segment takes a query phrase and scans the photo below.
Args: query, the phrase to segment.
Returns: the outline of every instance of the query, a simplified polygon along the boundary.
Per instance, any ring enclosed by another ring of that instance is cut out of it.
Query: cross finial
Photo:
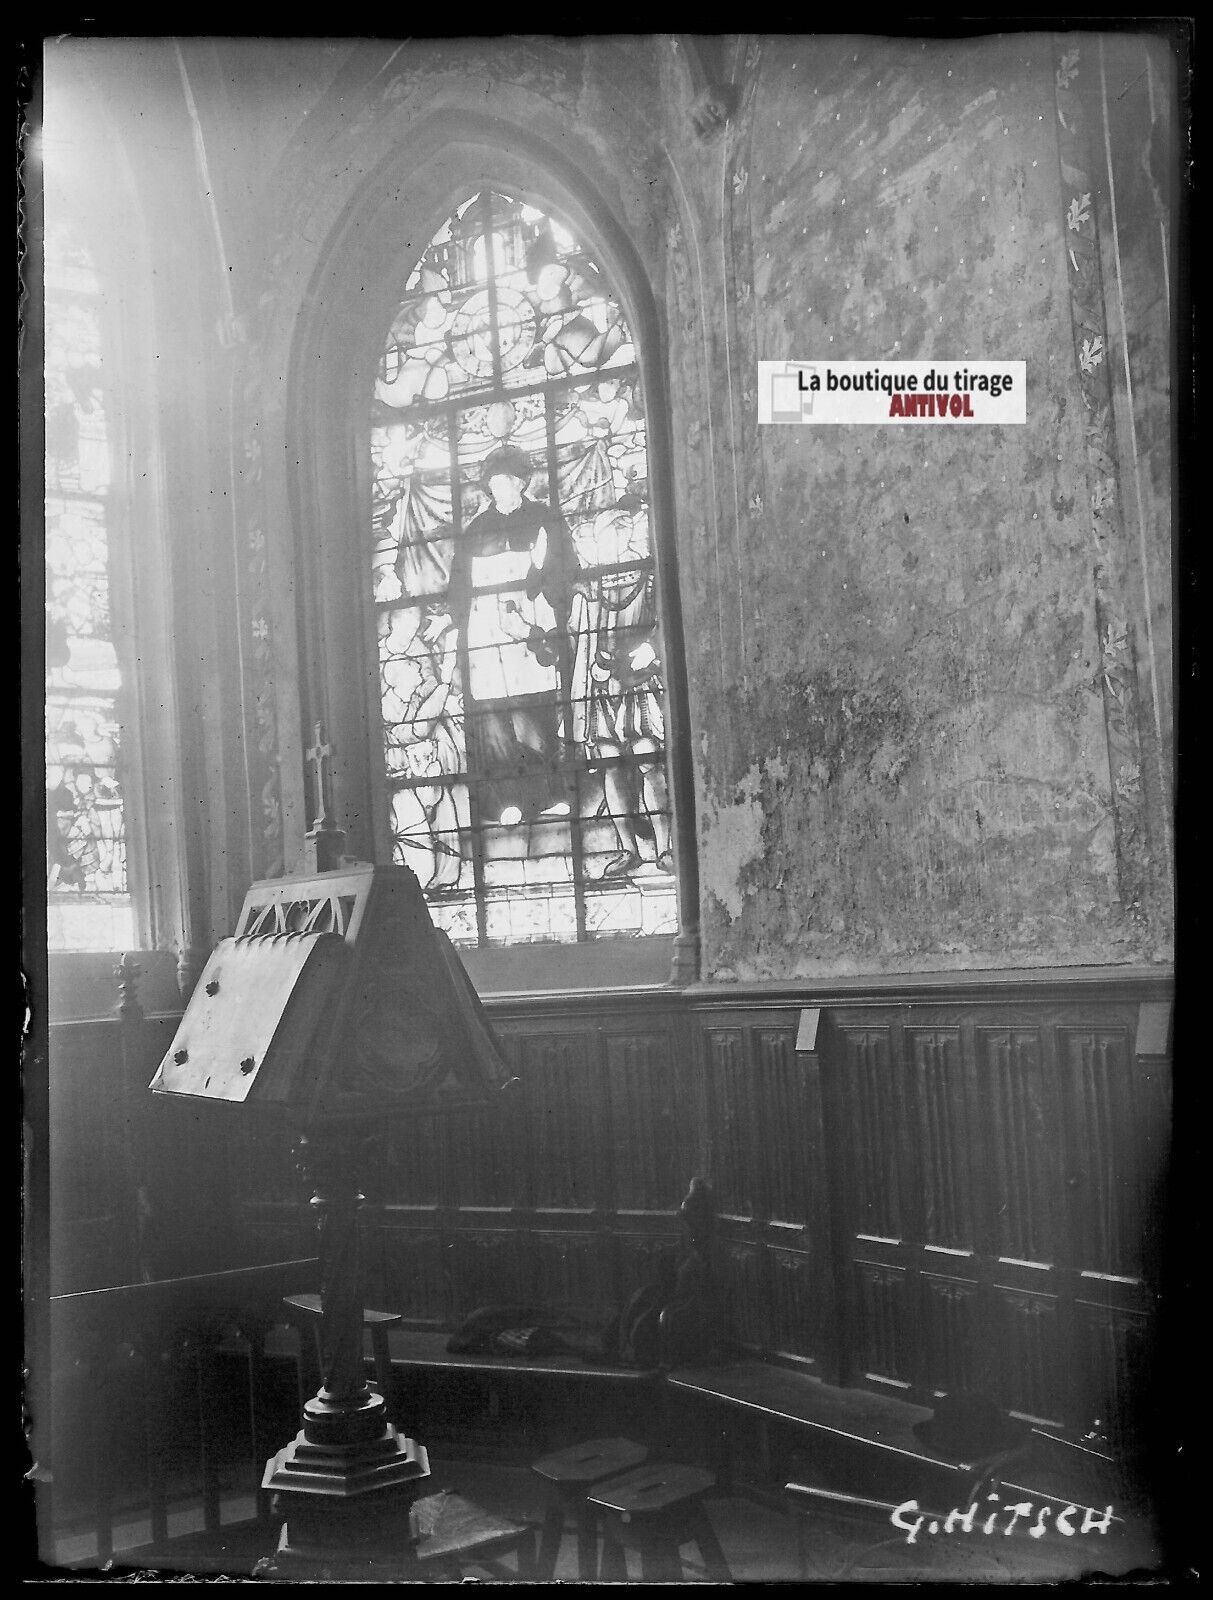
[[[329,810],[330,800],[332,747],[324,738],[323,724],[318,721],[314,728],[315,743],[305,751],[305,757],[314,766],[317,815],[304,839],[304,870],[320,872],[339,869],[351,859],[345,856],[345,832],[334,825]]]
[[[318,721],[315,725],[315,744],[304,753],[313,764],[315,772],[315,793],[317,812],[313,825],[314,829],[327,829],[331,825],[328,813],[328,786],[329,770],[327,765],[332,754],[332,747],[323,738],[323,724]]]

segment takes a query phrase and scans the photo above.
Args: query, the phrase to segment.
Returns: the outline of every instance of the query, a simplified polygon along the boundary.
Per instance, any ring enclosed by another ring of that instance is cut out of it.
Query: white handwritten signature
[[[1053,1505],[1043,1504],[1038,1508],[1028,1501],[1005,1505],[999,1503],[1000,1497],[993,1493],[988,1496],[984,1507],[975,1501],[963,1511],[954,1507],[944,1518],[921,1512],[917,1500],[910,1499],[897,1506],[890,1515],[891,1524],[906,1533],[906,1544],[914,1544],[924,1526],[928,1535],[980,1532],[989,1536],[997,1531],[1010,1536],[1018,1526],[1031,1537],[1038,1539],[1044,1536],[1051,1520],[1053,1527],[1065,1537],[1081,1536],[1096,1532],[1106,1536],[1114,1519],[1113,1507],[1109,1504],[1102,1513],[1070,1504],[1055,1513]],[[1081,1525],[1076,1526],[1074,1521],[1081,1508],[1083,1512]],[[1006,1516],[1006,1525],[997,1529],[999,1516]]]

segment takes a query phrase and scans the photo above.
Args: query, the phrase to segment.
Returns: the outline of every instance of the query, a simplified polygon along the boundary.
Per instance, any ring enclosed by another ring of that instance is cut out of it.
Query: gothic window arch
[[[128,876],[120,699],[123,688],[113,622],[108,506],[111,470],[102,358],[101,289],[96,267],[67,214],[57,208],[45,231],[46,568],[46,722],[48,941],[53,950],[123,949],[136,944],[136,917]]]
[[[188,947],[185,905],[191,890],[182,858],[184,809],[179,763],[182,746],[176,719],[176,630],[170,573],[173,551],[163,413],[155,278],[154,181],[132,157],[122,120],[129,108],[96,54],[68,41],[47,53],[41,130],[33,155],[42,186],[31,198],[31,281],[41,285],[41,310],[22,380],[43,417],[44,433],[28,436],[30,482],[42,474],[42,503],[30,496],[28,546],[45,557],[45,687],[43,721],[46,791],[47,942],[59,973],[90,971],[85,954]]]
[[[371,401],[371,592],[378,667],[378,718],[392,854],[419,874],[436,920],[463,946],[486,947],[679,933],[667,761],[666,670],[652,533],[648,420],[635,335],[598,258],[555,213],[503,186],[473,185],[453,209],[414,265],[381,346]]]

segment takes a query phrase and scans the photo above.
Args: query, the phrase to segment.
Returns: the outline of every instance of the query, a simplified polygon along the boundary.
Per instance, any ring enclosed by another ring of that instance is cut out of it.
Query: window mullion
[[[492,223],[492,201],[491,192],[487,190],[482,193],[480,204],[484,243],[484,251],[490,323],[490,332],[494,387],[501,390],[503,384],[500,352],[499,323],[496,276],[496,260],[493,248]]]
[[[484,830],[480,810],[479,786],[471,769],[469,734],[474,713],[474,702],[471,691],[470,667],[466,631],[460,628],[457,647],[458,668],[461,682],[464,734],[464,766],[467,776],[470,840],[472,855],[478,945],[487,944],[487,916],[483,851]],[[457,415],[452,417],[448,435],[452,492],[452,530],[456,546],[462,534],[462,488],[459,472],[459,428]]]
[[[562,640],[558,671],[561,704],[559,736],[563,741],[571,770],[569,783],[571,867],[574,889],[577,938],[580,943],[586,938],[586,906],[581,807],[581,788],[576,761],[572,757],[573,714],[571,641],[566,628]],[[556,441],[556,423],[552,391],[545,394],[546,439],[548,460],[549,502],[554,512],[563,519]]]

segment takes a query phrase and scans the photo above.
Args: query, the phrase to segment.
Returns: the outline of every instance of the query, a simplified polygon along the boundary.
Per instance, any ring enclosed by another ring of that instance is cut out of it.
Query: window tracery
[[[46,725],[48,936],[51,949],[122,949],[135,944],[134,914],[127,881],[126,840],[120,772],[119,670],[110,610],[106,499],[110,481],[109,448],[103,399],[99,284],[91,262],[65,222],[48,224],[45,241]]]
[[[459,944],[484,946],[678,931],[665,757],[665,693],[650,522],[645,416],[633,335],[595,260],[560,222],[519,199],[484,189],[462,203],[435,236],[411,274],[383,350],[372,404],[373,586],[387,779],[395,857],[417,870],[436,920]]]

